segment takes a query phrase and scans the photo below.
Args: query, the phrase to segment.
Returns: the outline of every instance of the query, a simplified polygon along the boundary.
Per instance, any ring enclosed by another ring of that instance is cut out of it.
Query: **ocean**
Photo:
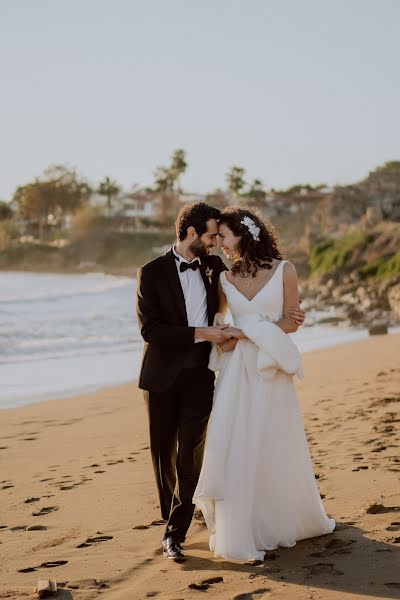
[[[77,275],[12,272],[0,272],[0,409],[19,406],[41,401],[75,395],[131,381],[138,377],[142,352],[142,343],[135,317],[136,280],[128,277],[118,277],[96,273]],[[318,320],[327,314],[309,313],[307,317],[308,327],[303,327],[292,337],[302,352],[367,338],[366,330],[348,329],[319,325]]]

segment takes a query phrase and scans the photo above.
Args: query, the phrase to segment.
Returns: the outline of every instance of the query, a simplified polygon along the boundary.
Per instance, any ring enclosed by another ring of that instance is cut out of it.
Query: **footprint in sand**
[[[378,503],[374,503],[367,508],[366,511],[367,514],[383,514],[392,512],[396,512],[400,511],[400,507],[396,506],[387,507],[383,505]]]
[[[188,585],[189,589],[192,589],[200,591],[205,591],[210,588],[210,586],[214,584],[223,582],[223,577],[219,576],[215,577],[213,577],[200,581],[202,582],[196,583],[192,583]]]
[[[48,514],[59,510],[59,507],[55,506],[51,506],[49,507],[43,507],[38,511],[33,512],[32,515],[33,516],[40,516]]]
[[[155,520],[150,523],[151,524],[145,525],[139,525],[132,528],[134,530],[145,530],[150,528],[151,527],[165,525],[166,521],[162,519],[158,520]]]
[[[381,452],[387,449],[387,446],[381,445],[377,446],[377,447],[372,449],[371,452],[377,453],[375,452]]]
[[[71,581],[66,582],[65,588],[68,589],[80,590],[101,589],[111,588],[106,582],[93,579],[81,579],[83,580]]]
[[[27,529],[27,525],[16,526],[9,528],[11,532],[12,531],[25,531]]]
[[[68,563],[68,561],[64,560],[59,560],[57,561],[47,561],[38,566],[32,567],[28,567],[20,569],[18,569],[19,574],[20,573],[28,573],[36,571],[37,569],[44,568],[52,568],[64,565]]]
[[[392,522],[388,528],[387,526],[387,530],[390,531],[399,531],[400,529],[400,522],[396,521],[394,522]]]
[[[5,490],[6,489],[12,488],[15,486],[12,484],[6,484],[2,486],[1,489]]]
[[[345,540],[337,538],[333,538],[325,545],[325,550],[329,556],[336,554],[350,554],[351,550],[347,548],[356,542],[353,540]]]
[[[107,541],[113,539],[113,536],[109,536],[101,534],[95,537],[90,537],[84,542],[78,545],[77,548],[82,548],[91,546],[91,545]]]
[[[106,464],[108,465],[113,465],[121,463],[125,462],[124,461],[124,459],[118,459],[116,460],[107,461]]]
[[[37,497],[32,497],[28,498],[23,502],[28,504],[30,503],[34,503],[40,501],[41,498]]]
[[[305,568],[309,569],[310,575],[323,575],[327,574],[332,575],[344,575],[343,572],[334,568],[334,563],[324,563],[316,563],[312,565],[306,565]]]
[[[236,595],[231,599],[234,600],[256,600],[257,597],[268,592],[272,591],[271,588],[260,588],[250,592],[246,592]]]

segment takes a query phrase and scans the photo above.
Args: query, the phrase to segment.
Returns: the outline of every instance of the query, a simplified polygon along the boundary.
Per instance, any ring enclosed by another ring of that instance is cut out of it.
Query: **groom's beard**
[[[201,240],[200,237],[193,242],[192,243],[189,247],[191,251],[196,257],[203,258],[207,257],[211,248],[207,247]]]

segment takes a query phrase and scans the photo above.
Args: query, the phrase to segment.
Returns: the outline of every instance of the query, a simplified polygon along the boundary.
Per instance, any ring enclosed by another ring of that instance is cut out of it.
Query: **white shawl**
[[[235,325],[243,331],[248,340],[239,340],[233,352],[222,352],[217,345],[213,345],[210,357],[209,368],[214,371],[219,371],[226,363],[228,358],[240,352],[241,345],[249,341],[256,345],[257,349],[256,369],[263,379],[268,380],[274,378],[278,371],[282,371],[289,375],[297,375],[301,380],[304,376],[300,352],[289,335],[274,323],[266,319],[263,315],[257,314],[242,316]],[[213,323],[220,324],[223,320],[223,316],[218,312]]]

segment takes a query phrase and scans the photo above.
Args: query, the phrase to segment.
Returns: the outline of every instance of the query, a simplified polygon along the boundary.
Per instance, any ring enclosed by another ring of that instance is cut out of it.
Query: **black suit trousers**
[[[205,366],[198,366],[181,370],[172,386],[162,392],[144,392],[149,418],[150,443],[154,472],[157,485],[162,517],[167,521],[166,536],[170,536],[179,542],[183,542],[192,519],[194,510],[192,499],[198,480],[202,464],[207,425],[212,407],[214,388],[214,373]]]

